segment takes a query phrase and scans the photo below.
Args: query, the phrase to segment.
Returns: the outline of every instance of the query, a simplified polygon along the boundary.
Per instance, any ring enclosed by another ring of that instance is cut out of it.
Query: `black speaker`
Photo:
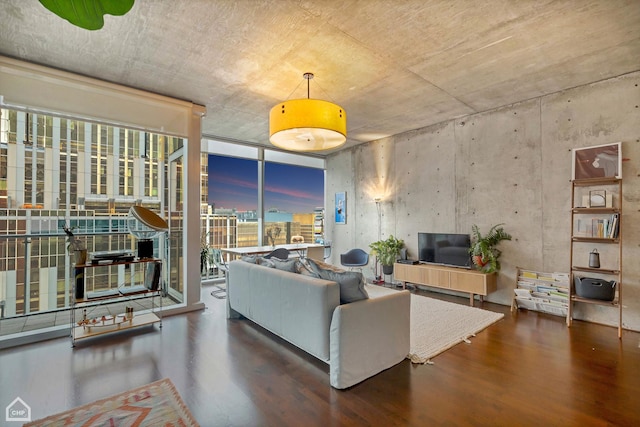
[[[146,239],[142,240],[138,240],[137,247],[138,245],[138,258],[143,259],[149,258],[153,258],[153,241],[150,239]]]
[[[84,268],[75,268],[75,298],[76,300],[80,300],[84,299]]]

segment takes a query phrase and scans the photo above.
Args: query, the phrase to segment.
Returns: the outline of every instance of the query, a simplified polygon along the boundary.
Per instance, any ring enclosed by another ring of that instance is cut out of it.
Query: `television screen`
[[[418,234],[418,243],[419,261],[423,262],[467,268],[471,268],[471,257],[469,253],[470,245],[470,238],[469,234],[440,233],[424,233],[422,232]]]

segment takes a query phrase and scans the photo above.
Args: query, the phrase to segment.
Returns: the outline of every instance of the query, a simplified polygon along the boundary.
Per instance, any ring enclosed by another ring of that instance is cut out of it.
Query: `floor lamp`
[[[377,197],[374,200],[377,210],[377,214],[378,236],[378,241],[382,240],[381,239],[381,198]],[[376,284],[384,284],[385,282],[384,278],[378,273],[378,269],[379,263],[377,255],[376,254],[375,269],[375,277],[373,283]]]

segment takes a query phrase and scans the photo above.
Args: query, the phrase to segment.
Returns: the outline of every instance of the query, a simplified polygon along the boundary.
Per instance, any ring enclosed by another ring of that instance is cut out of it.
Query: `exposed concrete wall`
[[[355,182],[356,176],[354,172],[354,157],[350,151],[350,154],[345,156],[339,156],[332,158],[331,162],[327,163],[326,172],[325,199],[327,202],[325,220],[325,238],[332,240],[332,249],[330,258],[326,261],[335,264],[339,264],[339,254],[347,248],[352,247],[355,240],[355,226],[354,215],[356,211],[355,206],[355,191],[356,187]],[[346,209],[347,217],[346,224],[335,224],[335,192],[346,192]],[[334,177],[340,177],[336,180]]]
[[[397,138],[396,148],[395,152],[399,169],[396,176],[397,188],[395,192],[398,210],[397,237],[404,239],[409,258],[417,258],[417,232],[432,230],[447,230],[452,231],[456,229],[456,191],[455,158],[456,154],[454,121],[408,133]]]
[[[336,191],[347,191],[356,196],[348,198],[348,226],[328,226],[327,232],[334,240],[333,262],[339,264],[339,254],[352,247],[368,248],[370,242],[377,240],[379,222],[373,197],[383,196],[381,230],[383,239],[392,234],[405,240],[410,256],[417,254],[417,232],[424,231],[470,233],[472,224],[476,224],[484,231],[494,224],[503,223],[514,240],[500,243],[502,269],[498,277],[498,291],[487,296],[489,301],[510,305],[515,281],[516,266],[537,270],[568,272],[570,243],[571,149],[622,141],[623,161],[623,324],[625,328],[640,330],[640,222],[640,72],[631,74],[465,117],[358,146],[329,157],[327,161],[327,200],[333,200]],[[617,309],[576,303],[575,317],[606,324],[617,324]],[[372,276],[371,269],[364,274]]]
[[[543,179],[541,172],[540,135],[540,100],[531,100],[488,112],[459,119],[455,121],[456,151],[455,173],[456,179],[456,232],[470,233],[473,224],[479,225],[481,232],[485,232],[495,224],[504,223],[504,229],[513,236],[513,240],[502,242],[499,247],[504,252],[500,259],[502,270],[498,277],[498,291],[489,296],[488,300],[510,304],[513,292],[516,266],[542,270],[544,263],[543,245],[544,239],[542,220],[544,212]],[[551,271],[567,271],[568,256],[565,263],[559,262]],[[566,208],[558,217],[562,222],[569,224]]]

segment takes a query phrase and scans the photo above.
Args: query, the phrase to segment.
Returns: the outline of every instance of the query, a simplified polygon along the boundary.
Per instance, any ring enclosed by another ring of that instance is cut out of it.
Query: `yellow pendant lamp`
[[[346,143],[346,112],[342,107],[327,101],[309,98],[309,81],[315,76],[311,73],[306,73],[302,76],[307,80],[307,99],[295,99],[282,102],[273,107],[270,112],[270,142],[280,148],[292,151],[320,151],[336,148]]]

